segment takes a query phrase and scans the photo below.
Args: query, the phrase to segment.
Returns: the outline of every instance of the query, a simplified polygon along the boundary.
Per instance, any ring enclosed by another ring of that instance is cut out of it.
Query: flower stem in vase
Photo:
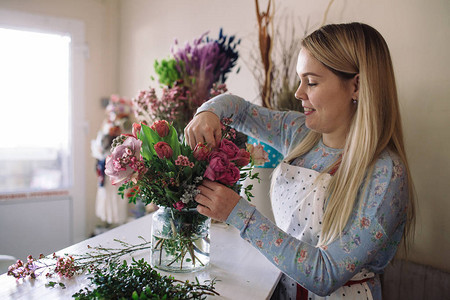
[[[152,248],[152,265],[162,270],[174,272],[190,272],[198,270],[207,266],[209,262],[209,233],[210,219],[199,214],[195,209],[178,211],[170,208],[161,208],[155,214],[153,218],[152,237],[155,247]]]

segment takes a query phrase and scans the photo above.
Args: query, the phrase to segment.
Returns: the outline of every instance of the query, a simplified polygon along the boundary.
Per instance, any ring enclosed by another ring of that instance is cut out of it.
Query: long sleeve
[[[403,166],[398,159],[392,156],[386,151],[377,162],[366,191],[360,190],[363,195],[356,204],[352,215],[343,233],[341,238],[324,247],[319,248],[294,238],[281,230],[242,198],[238,204],[231,213],[226,222],[238,228],[242,237],[248,241],[255,247],[282,271],[307,289],[316,294],[322,296],[328,295],[343,285],[363,268],[376,273],[381,271],[393,257],[401,239],[406,217],[406,208],[408,196],[406,177]]]
[[[223,94],[212,99],[203,104],[197,111],[197,113],[208,111],[215,113],[221,119],[231,117],[232,121],[231,126],[237,130],[243,133],[253,137],[268,144],[284,155],[289,151],[291,147],[299,143],[306,135],[308,131],[304,124],[306,118],[302,113],[293,111],[285,112],[270,110],[257,105],[252,104],[237,96],[227,94]]]

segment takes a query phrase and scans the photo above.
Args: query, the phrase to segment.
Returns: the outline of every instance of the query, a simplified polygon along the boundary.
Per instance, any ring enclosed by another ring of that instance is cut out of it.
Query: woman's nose
[[[297,100],[306,100],[307,98],[307,96],[303,89],[302,84],[300,84],[294,95]]]

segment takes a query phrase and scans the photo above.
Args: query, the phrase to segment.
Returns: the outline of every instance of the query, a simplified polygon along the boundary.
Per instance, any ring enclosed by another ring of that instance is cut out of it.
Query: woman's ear
[[[352,95],[352,99],[359,99],[359,82],[360,76],[361,75],[357,74],[353,77],[352,82],[352,88],[353,90]]]

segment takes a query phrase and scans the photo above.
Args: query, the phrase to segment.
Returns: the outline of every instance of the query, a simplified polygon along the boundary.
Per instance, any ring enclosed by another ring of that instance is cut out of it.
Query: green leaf
[[[169,127],[169,132],[167,136],[163,138],[163,142],[164,141],[170,145],[173,151],[173,158],[176,159],[177,159],[180,154],[181,154],[180,143],[178,139],[178,135],[175,129],[171,124]]]
[[[141,130],[139,136],[139,138],[142,142],[142,146],[141,153],[144,158],[148,160],[151,160],[152,155],[157,155],[154,146],[160,139],[159,135],[149,127],[146,125],[142,124],[141,126]]]

